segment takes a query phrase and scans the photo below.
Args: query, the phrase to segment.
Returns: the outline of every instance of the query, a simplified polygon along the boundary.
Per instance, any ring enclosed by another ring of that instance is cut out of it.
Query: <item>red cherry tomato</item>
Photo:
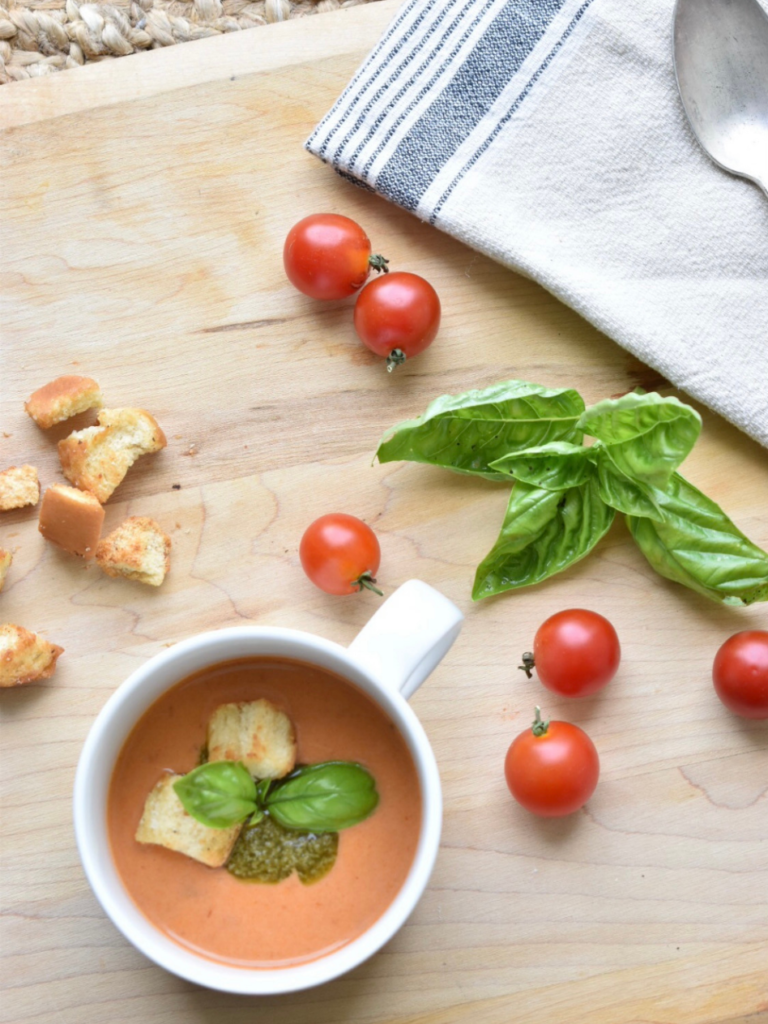
[[[372,267],[385,272],[387,262],[382,256],[371,256],[371,243],[361,227],[349,218],[334,214],[316,214],[303,219],[292,228],[286,239],[283,256],[286,274],[293,285],[301,292],[315,299],[330,300],[348,298],[364,284]]]
[[[505,762],[505,773],[507,784],[515,800],[532,813],[545,817],[558,817],[573,813],[584,805],[594,792],[599,778],[599,759],[595,746],[585,732],[575,725],[562,721],[542,722],[538,707],[533,727],[518,735],[509,748]]]
[[[380,356],[386,357],[388,370],[425,350],[434,339],[439,327],[441,311],[439,298],[433,287],[424,279],[412,273],[396,272],[371,282],[362,290],[355,304],[354,323],[357,334],[366,346]]]
[[[755,630],[740,632],[730,637],[718,650],[713,664],[713,682],[718,696],[725,706],[737,715],[753,719],[768,719],[768,632]]]
[[[583,697],[594,693],[606,685],[616,673],[620,660],[620,644],[615,630],[609,621],[597,613],[582,609],[571,609],[554,614],[542,624],[535,635],[533,655],[527,653],[523,655],[523,663],[520,667],[530,677],[534,665],[541,682],[549,689],[567,697]]]
[[[353,516],[341,513],[326,514],[313,522],[304,533],[300,545],[300,559],[305,573],[316,586],[328,593],[338,595],[349,594],[368,588],[381,595],[381,591],[375,587],[375,575],[380,565],[380,548],[378,540],[369,526]]]

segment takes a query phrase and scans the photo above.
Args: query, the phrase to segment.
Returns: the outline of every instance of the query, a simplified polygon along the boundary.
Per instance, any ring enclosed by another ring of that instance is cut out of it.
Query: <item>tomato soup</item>
[[[421,790],[412,756],[395,725],[374,701],[343,678],[308,664],[280,658],[251,658],[217,664],[186,678],[158,699],[136,724],[119,755],[111,781],[108,799],[108,828],[113,858],[126,890],[142,913],[160,930],[181,945],[210,959],[248,968],[290,966],[318,958],[349,943],[370,927],[392,903],[408,874],[416,852],[421,824]],[[275,885],[238,880],[224,868],[212,868],[163,847],[138,843],[134,838],[146,797],[166,769],[183,774],[197,766],[210,716],[221,703],[269,699],[292,719],[297,739],[297,763],[309,764],[333,760],[357,761],[373,774],[380,797],[377,809],[364,821],[339,833],[338,858],[328,874],[313,884],[304,885],[295,874]]]

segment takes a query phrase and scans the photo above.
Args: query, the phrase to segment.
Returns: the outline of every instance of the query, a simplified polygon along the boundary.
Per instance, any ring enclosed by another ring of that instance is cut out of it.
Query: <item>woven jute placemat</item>
[[[93,61],[109,60],[143,50],[167,46],[228,32],[254,28],[275,22],[351,7],[374,0],[217,0],[125,0],[121,3],[79,3],[75,0],[0,0],[0,84],[47,74]]]

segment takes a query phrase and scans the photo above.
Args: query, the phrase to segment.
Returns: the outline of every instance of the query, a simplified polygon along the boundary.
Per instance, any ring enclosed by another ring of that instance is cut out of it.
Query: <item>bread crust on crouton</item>
[[[104,509],[94,495],[63,484],[54,484],[46,489],[40,509],[38,529],[45,538],[63,549],[87,559],[92,559],[95,555],[105,515]]]
[[[26,684],[34,681],[46,679],[53,675],[58,657],[63,653],[63,648],[46,640],[22,627],[11,624],[0,625],[0,688],[7,688]]]
[[[279,778],[294,770],[296,755],[296,740],[292,722],[289,717],[268,700],[261,699],[256,701],[225,704],[218,707],[209,720],[207,736],[208,758],[210,762],[229,760],[242,762],[256,779]]]
[[[134,837],[140,843],[158,845],[183,854],[210,867],[220,867],[226,862],[242,828],[241,823],[224,829],[212,828],[204,825],[187,813],[173,787],[174,782],[183,776],[168,773],[161,778],[146,798],[143,814]]]
[[[0,547],[0,591],[2,591],[7,573],[13,558],[12,553]]]
[[[33,393],[25,404],[25,410],[41,429],[47,429],[91,408],[101,408],[103,404],[103,397],[98,383],[91,378],[73,375],[58,377]]]
[[[74,432],[57,445],[64,475],[76,486],[95,495],[103,505],[122,481],[130,468],[140,456],[158,451],[167,445],[166,437],[154,418],[143,409],[124,408],[111,410],[102,409],[98,417],[99,425]]]
[[[19,467],[13,466],[4,471],[0,472],[0,512],[37,504],[40,493],[40,489],[37,469],[33,466],[26,464]]]
[[[115,530],[98,543],[96,550],[96,562],[107,575],[114,577],[120,576],[153,586],[160,586],[170,568],[171,538],[162,531],[158,523],[149,517],[129,517]]]

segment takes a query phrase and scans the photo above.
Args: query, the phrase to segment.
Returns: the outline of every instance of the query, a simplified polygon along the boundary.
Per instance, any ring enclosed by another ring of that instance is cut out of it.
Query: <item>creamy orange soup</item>
[[[220,663],[183,680],[152,705],[131,732],[116,762],[108,796],[108,829],[114,861],[125,886],[138,908],[155,926],[178,943],[206,957],[238,966],[288,966],[311,960],[344,946],[371,926],[389,906],[405,881],[415,855],[420,828],[421,802],[418,778],[412,758],[396,726],[369,697],[337,675],[304,663],[278,658],[256,658]],[[212,869],[164,847],[140,844],[134,838],[146,797],[166,768],[184,774],[196,766],[210,716],[219,704],[265,698],[289,714],[296,731],[299,764],[343,759],[362,763],[374,776],[381,800],[371,818],[339,833],[338,859],[328,874],[314,884],[304,885],[295,874],[275,885],[236,880],[225,868]]]

